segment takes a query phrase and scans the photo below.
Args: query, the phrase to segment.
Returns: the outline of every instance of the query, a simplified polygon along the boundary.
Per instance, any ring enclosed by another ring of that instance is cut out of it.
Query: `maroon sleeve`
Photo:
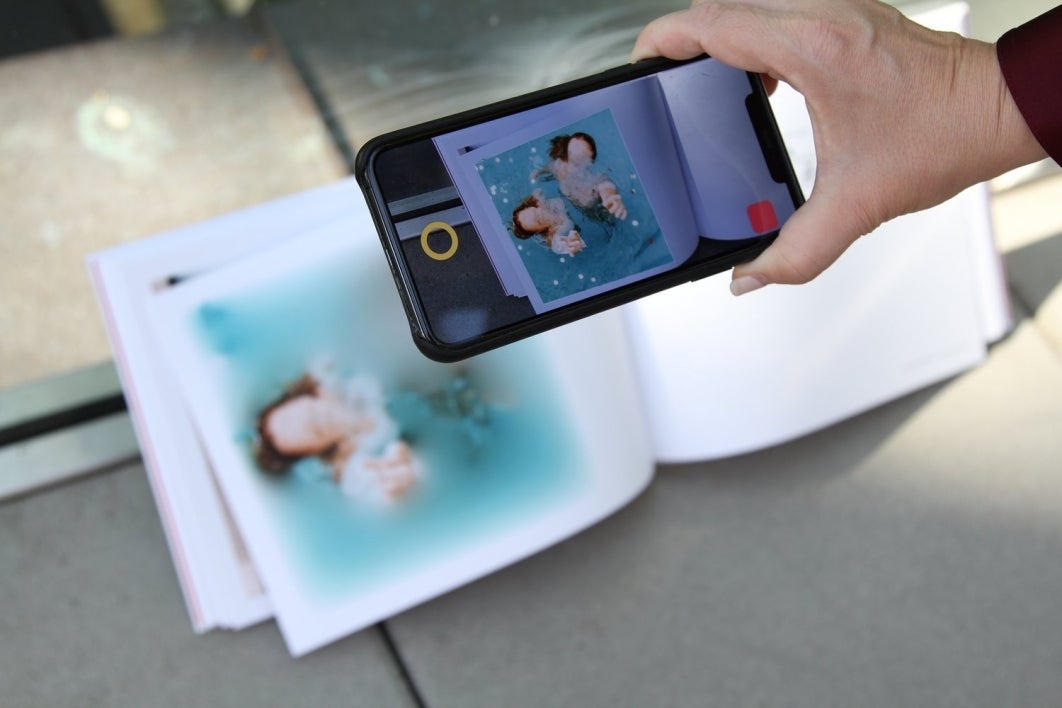
[[[997,43],[997,55],[1004,78],[1013,97],[1034,136],[1056,162],[1062,163],[1062,5],[1035,19],[1004,34]]]

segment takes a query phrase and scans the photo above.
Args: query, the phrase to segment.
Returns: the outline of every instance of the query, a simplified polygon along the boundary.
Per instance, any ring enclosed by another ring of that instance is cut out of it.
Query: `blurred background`
[[[84,267],[85,254],[334,180],[349,173],[357,146],[377,133],[624,63],[638,30],[653,17],[685,6],[682,2],[647,0],[621,4],[606,0],[462,1],[417,0],[365,3],[336,0],[41,0],[32,3],[5,1],[0,12],[0,392],[94,371],[113,387],[108,348]],[[996,224],[1001,239],[1020,244],[1061,228],[1044,197],[1024,201],[1015,190],[1055,188],[1057,171],[1043,163],[996,182],[997,214],[1018,215]],[[972,0],[972,35],[987,40],[1055,5],[1053,0]],[[17,415],[8,396],[6,420],[0,412],[0,427]]]

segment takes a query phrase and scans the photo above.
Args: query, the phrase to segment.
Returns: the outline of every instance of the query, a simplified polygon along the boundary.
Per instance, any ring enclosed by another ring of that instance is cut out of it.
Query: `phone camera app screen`
[[[708,58],[381,152],[375,162],[376,176],[427,324],[435,338],[446,344],[460,344],[505,327],[633,283],[742,248],[776,231],[795,210],[794,196],[785,182],[772,175],[745,102],[753,91],[748,75]]]

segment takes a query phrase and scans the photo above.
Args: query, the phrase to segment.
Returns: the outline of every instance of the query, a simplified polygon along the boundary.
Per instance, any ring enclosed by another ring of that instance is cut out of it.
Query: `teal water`
[[[673,257],[663,237],[655,215],[641,187],[637,172],[618,128],[609,111],[603,111],[477,163],[477,169],[504,224],[511,225],[513,209],[536,189],[542,189],[546,198],[563,197],[556,181],[548,177],[532,180],[532,174],[549,163],[549,142],[554,135],[584,132],[594,137],[598,154],[591,168],[594,173],[604,173],[615,184],[628,212],[627,219],[618,220],[602,211],[588,212],[568,203],[568,213],[587,246],[575,256],[559,256],[533,238],[521,241],[510,234],[542,300],[548,302],[587,290],[672,262]]]
[[[204,304],[194,315],[194,326],[205,352],[223,359],[222,390],[234,442],[243,449],[269,514],[286,540],[288,552],[308,593],[324,599],[379,583],[430,560],[438,560],[467,544],[522,523],[578,489],[584,477],[580,446],[572,436],[563,394],[542,360],[542,349],[534,339],[454,366],[432,363],[414,349],[390,279],[375,266],[360,263],[352,257],[326,263],[256,290]],[[256,469],[252,455],[255,422],[260,410],[309,369],[327,361],[341,377],[372,376],[382,384],[388,412],[420,460],[425,474],[417,489],[390,508],[379,508],[345,497],[330,476],[331,468],[316,459],[304,459],[287,475],[275,479]]]

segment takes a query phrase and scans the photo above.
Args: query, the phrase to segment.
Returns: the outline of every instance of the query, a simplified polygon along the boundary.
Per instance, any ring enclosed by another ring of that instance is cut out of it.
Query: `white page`
[[[623,354],[623,328],[615,314],[598,317],[457,365],[431,363],[414,348],[367,212],[359,205],[357,212],[266,254],[198,278],[165,294],[166,314],[157,320],[229,504],[267,589],[289,649],[299,655],[533,553],[600,520],[635,496],[651,479],[652,461],[630,362]],[[399,429],[420,469],[407,495],[387,504],[369,495],[347,494],[322,461],[309,459],[279,478],[270,478],[253,462],[254,432],[258,413],[288,384],[307,370],[320,378],[330,366],[338,382],[379,389],[386,404],[372,410],[379,429]],[[488,424],[483,428],[469,412],[442,415],[436,407],[451,400],[444,393],[463,380],[476,410],[485,410]],[[468,462],[454,466],[440,440],[472,448]],[[407,414],[421,409],[435,400],[419,424]]]
[[[186,278],[291,238],[307,225],[325,221],[349,209],[350,199],[361,200],[354,181],[348,180],[91,255],[88,264],[159,513],[194,630],[201,632],[217,627],[239,629],[269,617],[272,610],[242,552],[242,541],[231,531],[224,506],[187,414],[180,402],[180,392],[150,332],[154,298],[169,277]]]
[[[736,300],[728,292],[728,273],[661,293],[626,307],[658,459],[684,461],[735,455],[793,439],[960,372],[984,359],[986,342],[1001,335],[1008,325],[1005,293],[990,235],[985,188],[978,186],[931,210],[894,220],[859,241],[833,266],[811,284],[793,287],[775,286]],[[796,169],[806,189],[814,179],[814,147],[802,98],[784,85],[772,100]],[[966,15],[964,4],[935,9],[926,19],[945,29],[962,29]]]
[[[757,229],[749,218],[748,207],[758,203],[770,204],[778,221],[785,221],[795,210],[787,184],[773,181],[767,162],[761,158],[762,151],[744,100],[719,100],[720,96],[746,97],[753,92],[747,74],[715,61],[706,61],[667,70],[658,75],[682,163],[700,236],[718,240],[734,240],[754,237],[766,232]]]
[[[105,313],[114,355],[143,460],[193,628],[199,633],[218,627],[238,629],[272,616],[267,599],[252,577],[245,582],[240,555],[241,541],[226,528],[224,504],[212,481],[210,469],[179,398],[180,394],[152,340],[146,304],[147,284],[133,295],[121,266],[112,261],[93,264],[97,286],[97,294]]]
[[[712,458],[744,453],[799,437],[966,369],[983,359],[986,349],[966,228],[982,206],[979,192],[973,190],[931,211],[896,220],[854,245],[840,261],[812,283],[798,287],[775,286],[739,299],[729,294],[727,273],[661,293],[628,306],[627,312],[658,460],[673,462]]]

